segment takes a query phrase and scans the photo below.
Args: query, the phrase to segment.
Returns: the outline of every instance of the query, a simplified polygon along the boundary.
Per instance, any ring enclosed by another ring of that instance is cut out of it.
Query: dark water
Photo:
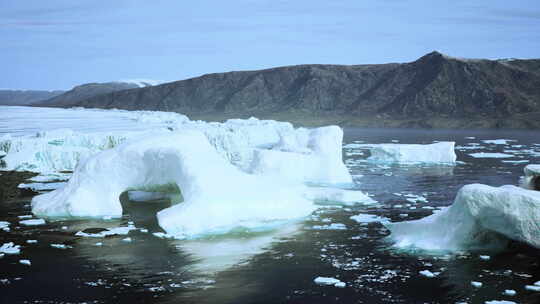
[[[167,206],[167,202],[137,203],[124,200],[126,215],[120,220],[99,221],[81,220],[49,223],[43,226],[18,226],[18,216],[30,214],[30,196],[0,202],[0,221],[12,222],[10,232],[0,231],[0,243],[13,242],[22,246],[22,254],[0,257],[0,303],[296,303],[483,303],[489,300],[510,300],[519,303],[540,303],[540,294],[525,290],[524,286],[540,280],[540,254],[538,250],[515,244],[503,252],[472,252],[449,255],[420,252],[415,253],[393,250],[386,238],[388,231],[379,223],[360,224],[350,219],[353,214],[366,213],[384,216],[396,221],[420,218],[431,214],[433,208],[451,204],[458,189],[465,184],[478,182],[492,185],[517,184],[524,164],[506,163],[499,159],[475,159],[466,154],[476,152],[502,152],[506,150],[540,150],[540,135],[536,132],[512,131],[468,131],[372,129],[345,129],[345,142],[383,143],[398,139],[400,143],[430,143],[434,141],[452,140],[461,146],[487,139],[514,139],[509,145],[482,144],[481,150],[458,150],[458,159],[464,163],[454,166],[406,166],[371,164],[361,161],[362,155],[346,156],[346,161],[360,189],[369,193],[382,204],[375,207],[322,208],[309,218],[274,231],[256,234],[242,233],[194,241],[185,241],[162,239],[140,231],[103,238],[82,238],[74,235],[78,230],[124,226],[129,223],[152,232],[160,231],[153,214]],[[317,285],[312,281],[318,276],[336,277],[348,285],[344,288]],[[347,227],[343,230],[317,230],[312,226],[340,223]],[[539,163],[540,157],[514,152],[515,157],[506,160],[528,160]],[[422,195],[428,202],[411,203],[405,200],[404,194]],[[426,269],[442,273],[433,279],[420,276],[418,271]],[[517,295],[513,297],[502,295],[505,289],[517,290]],[[482,281],[483,288],[472,288],[470,281]],[[67,249],[51,248],[53,243],[70,245]],[[31,259],[32,266],[18,264],[20,259]],[[488,261],[479,259],[480,254],[491,255]],[[37,240],[37,244],[27,244],[26,240]],[[122,241],[129,236],[132,242]]]

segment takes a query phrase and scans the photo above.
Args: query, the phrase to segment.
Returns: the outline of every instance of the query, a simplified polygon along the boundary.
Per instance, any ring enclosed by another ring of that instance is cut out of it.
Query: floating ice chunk
[[[33,198],[31,207],[34,214],[52,216],[89,216],[100,217],[105,215],[122,216],[122,207],[119,200],[119,195],[127,189],[146,188],[167,184],[177,184],[185,201],[161,211],[157,215],[160,226],[170,234],[181,237],[188,237],[208,233],[224,233],[235,227],[253,227],[273,221],[289,220],[309,215],[315,208],[314,203],[304,198],[305,186],[280,180],[270,176],[255,176],[244,173],[219,156],[202,133],[195,131],[185,131],[159,136],[154,136],[128,142],[113,149],[103,151],[80,164],[65,187]]]
[[[482,283],[482,282],[475,281],[471,281],[471,286],[475,287],[476,288],[481,288],[483,284]]]
[[[438,271],[437,273],[436,271],[435,273],[428,270],[421,270],[423,271],[419,271],[419,274],[426,277],[431,278],[433,278],[439,275]]]
[[[37,240],[27,240],[26,243],[30,244],[34,244],[38,242]]]
[[[496,139],[494,140],[483,140],[481,141],[488,144],[501,145],[509,145],[511,141],[512,142],[516,142],[518,140],[504,139]]]
[[[116,235],[127,235],[130,231],[138,229],[132,226],[127,226],[129,227],[121,227],[109,228],[98,233],[86,233],[82,231],[78,231],[75,235],[75,236],[86,237],[92,237],[99,238]]]
[[[517,304],[516,302],[505,300],[493,300],[489,301],[486,301],[485,304]]]
[[[522,164],[527,163],[530,161],[528,160],[503,160],[500,162],[504,163],[517,164]]]
[[[481,255],[478,257],[482,260],[487,261],[491,259],[491,257],[487,255]]]
[[[132,242],[132,238],[128,237],[121,240],[124,242]]]
[[[527,285],[526,284],[525,289],[531,291],[540,292],[540,286],[536,285]]]
[[[21,225],[30,226],[34,226],[47,224],[46,223],[44,219],[29,219],[27,220],[23,220],[19,222]]]
[[[20,252],[20,245],[16,245],[12,242],[8,242],[10,243],[5,243],[1,246],[0,247],[0,253],[8,254],[10,255],[15,254],[19,254]]]
[[[22,259],[18,261],[20,262],[19,263],[24,265],[31,266],[31,261],[27,259]]]
[[[387,222],[390,220],[388,218],[382,217],[377,216],[372,214],[357,214],[359,215],[352,216],[349,218],[359,223],[365,223],[380,222],[382,223]]]
[[[456,155],[454,151],[455,142],[440,142],[438,143],[424,145],[418,144],[388,144],[370,145],[369,147],[371,155],[368,159],[369,161],[380,162],[413,163],[441,163],[452,164],[456,162]]]
[[[344,205],[349,206],[357,204],[361,204],[368,205],[377,203],[372,199],[361,191],[357,191],[340,189],[335,188],[313,187],[308,187],[305,193],[305,197],[310,200],[320,203],[331,203],[340,204]]]
[[[98,246],[103,246],[103,243],[102,242],[98,242],[93,245],[100,247]]]
[[[24,184],[26,183],[20,184],[19,183],[18,188],[25,189],[29,189],[33,191],[41,191],[54,190],[59,188],[65,185],[65,183],[63,182],[53,182],[49,183],[32,183]]]
[[[471,156],[475,158],[510,158],[514,157],[514,156],[510,154],[500,153],[479,152],[478,153],[474,153],[468,154]]]
[[[169,238],[175,238],[173,237],[175,236],[171,235],[161,232],[154,232],[156,233],[151,233],[156,237],[164,239]]]
[[[540,286],[540,281],[538,281],[533,284],[533,285],[538,286]]]
[[[346,230],[346,226],[344,224],[340,223],[331,223],[333,224],[325,225],[314,225],[312,228],[312,229],[317,230]]]
[[[510,296],[514,296],[518,293],[514,290],[506,290],[502,293],[505,295]]]
[[[8,228],[10,224],[9,222],[5,221],[0,221],[0,229]]]
[[[62,244],[50,244],[51,247],[59,249],[66,249],[71,248],[73,247],[68,245]]]
[[[335,278],[329,277],[318,277],[314,279],[314,282],[319,285],[333,285],[333,286],[342,288],[345,287],[345,283],[340,281],[340,280]]]
[[[513,186],[492,187],[479,184],[472,184],[462,187],[458,193],[453,205],[420,220],[385,224],[392,232],[390,236],[396,243],[397,247],[407,247],[411,246],[429,250],[458,250],[506,246],[507,240],[501,237],[523,242],[540,249],[540,192],[528,190]]]

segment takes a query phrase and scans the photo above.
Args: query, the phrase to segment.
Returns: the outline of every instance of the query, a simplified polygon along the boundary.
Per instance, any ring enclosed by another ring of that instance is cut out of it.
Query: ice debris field
[[[183,248],[203,258],[214,250],[197,239],[240,231],[276,231],[274,235],[258,243],[228,243],[229,248],[238,248],[237,258],[224,262],[209,255],[207,264],[218,268],[237,263],[248,252],[258,253],[276,236],[283,235],[279,228],[287,224],[313,220],[318,222],[308,228],[316,233],[348,231],[352,222],[364,229],[377,225],[379,233],[387,233],[393,248],[441,254],[505,249],[512,241],[540,249],[540,174],[540,165],[528,164],[531,158],[540,156],[540,145],[523,146],[512,139],[468,139],[468,143],[457,146],[450,141],[421,144],[402,144],[396,139],[390,143],[372,144],[359,141],[343,144],[343,130],[336,126],[313,128],[295,128],[291,123],[255,119],[233,119],[222,123],[193,121],[181,114],[141,111],[62,109],[47,109],[46,119],[38,118],[35,109],[11,106],[7,120],[0,122],[0,170],[30,171],[38,174],[17,187],[38,192],[31,202],[32,215],[19,215],[17,230],[21,226],[38,228],[51,222],[89,218],[105,222],[124,215],[120,198],[125,192],[131,201],[138,202],[168,199],[172,205],[157,212],[157,221],[163,231],[149,234],[161,239],[191,240]],[[442,176],[451,175],[455,167],[484,160],[525,167],[520,186],[468,184],[456,191],[453,204],[446,207],[432,207],[427,199],[435,193],[390,193],[401,202],[387,208],[394,210],[387,216],[378,212],[377,193],[362,191],[361,176],[351,175],[351,168],[363,166],[375,174],[391,177],[396,166],[412,175]],[[136,241],[131,232],[148,233],[148,229],[136,227],[131,223],[126,227],[112,227],[96,232],[76,230],[74,236],[95,240],[93,246],[104,247],[103,238],[116,235],[126,244]],[[321,249],[321,258],[339,269],[359,269],[369,258],[335,259],[328,253],[335,249],[331,244]],[[313,283],[320,286],[344,288],[355,286],[355,282],[323,275],[312,278]],[[444,269],[436,269],[428,262],[412,275],[435,280],[444,274]],[[373,214],[365,212],[337,220],[327,216],[337,208],[349,212],[356,206],[371,208]],[[395,270],[371,270],[380,274],[375,279],[367,273],[360,278],[385,282],[399,276]],[[20,254],[22,246],[9,241],[0,247],[0,256]],[[73,246],[62,243],[49,243],[50,248],[69,251]],[[0,229],[9,233],[15,224],[0,220]],[[433,214],[420,218],[408,218],[419,211]],[[482,282],[470,281],[471,288],[482,289]],[[539,292],[540,287],[532,283],[524,289]],[[20,259],[19,264],[32,267],[31,259]],[[7,122],[14,120],[25,123],[24,129]],[[515,297],[515,290],[504,290],[506,297]],[[491,256],[479,254],[479,260],[490,261]],[[464,152],[466,156],[458,160],[455,150]],[[26,244],[37,244],[37,240],[27,240]],[[352,236],[350,240],[360,240],[361,236]],[[63,225],[62,230],[74,229]]]

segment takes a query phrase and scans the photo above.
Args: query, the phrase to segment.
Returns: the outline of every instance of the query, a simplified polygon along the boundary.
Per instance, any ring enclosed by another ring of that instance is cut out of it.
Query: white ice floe
[[[37,240],[27,240],[26,243],[29,244],[34,244],[38,242]]]
[[[429,278],[433,278],[439,275],[440,274],[439,272],[435,272],[435,273],[428,270],[421,270],[423,271],[419,271],[420,276],[421,275]]]
[[[371,155],[368,159],[369,161],[378,162],[414,163],[433,163],[454,164],[456,161],[456,155],[454,151],[455,142],[441,142],[437,143],[423,145],[419,144],[388,144],[368,145]]]
[[[476,288],[480,288],[484,285],[483,284],[482,282],[475,281],[471,281],[471,286],[472,286]]]
[[[137,228],[133,226],[129,226],[125,227],[119,227],[109,228],[97,233],[86,233],[82,231],[78,231],[75,235],[75,236],[86,237],[103,238],[104,237],[116,235],[127,235],[130,231],[137,230]]]
[[[59,249],[65,249],[72,248],[71,246],[63,244],[50,244],[51,247]]]
[[[44,219],[29,219],[27,220],[22,220],[18,222],[22,225],[29,226],[34,226],[47,224],[46,223]]]
[[[510,296],[514,296],[518,293],[514,290],[506,290],[502,293],[505,295]]]
[[[349,218],[359,223],[365,223],[380,222],[382,223],[387,222],[390,220],[388,218],[382,217],[377,216],[372,214],[357,214],[359,215],[352,216]]]
[[[9,222],[5,221],[0,221],[0,229],[9,228],[10,224]]]
[[[0,253],[9,254],[11,255],[20,253],[20,245],[16,245],[12,242],[8,242],[10,243],[5,243],[1,246],[0,247]]]
[[[314,282],[319,285],[326,285],[338,287],[342,288],[346,286],[346,284],[338,279],[330,277],[318,277],[314,279]]]
[[[49,183],[26,183],[20,184],[19,183],[18,188],[23,189],[29,189],[33,191],[41,191],[54,190],[59,188],[65,185],[65,183],[63,182],[51,182]]]
[[[474,153],[468,154],[472,157],[477,158],[510,158],[514,157],[514,156],[510,154],[493,152],[494,153],[486,152],[477,152],[479,153]]]
[[[486,301],[485,304],[517,304],[516,302],[505,300],[493,300],[489,301]]]
[[[31,266],[31,261],[27,259],[22,259],[18,261],[20,262],[19,263],[24,265]]]
[[[491,259],[492,258],[488,255],[481,255],[478,257],[482,260],[487,261]]]
[[[430,250],[460,250],[478,248],[500,247],[506,245],[508,239],[526,243],[540,249],[540,192],[528,190],[513,186],[494,187],[478,184],[471,184],[461,188],[458,193],[453,205],[436,212],[432,215],[419,220],[385,224],[392,232],[390,236],[398,247],[415,247]]]
[[[516,142],[518,140],[504,139],[496,139],[494,140],[483,140],[481,141],[488,144],[501,145],[509,145],[511,141],[512,142]]]
[[[538,285],[527,285],[526,284],[525,289],[531,291],[540,292],[540,286]]]

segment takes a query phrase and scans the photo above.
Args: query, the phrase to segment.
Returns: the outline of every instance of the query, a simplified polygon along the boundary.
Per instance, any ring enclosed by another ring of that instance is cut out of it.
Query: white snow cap
[[[480,248],[497,247],[506,245],[507,239],[501,238],[500,234],[509,239],[526,243],[540,249],[540,192],[528,190],[514,186],[493,187],[480,184],[471,184],[461,188],[458,193],[453,205],[420,220],[384,224],[392,231],[390,236],[396,243],[397,247],[415,247],[430,250],[458,250]]]
[[[389,144],[367,145],[365,146],[370,150],[371,155],[368,159],[369,161],[378,162],[414,163],[440,163],[453,164],[456,160],[456,155],[454,151],[455,142],[437,142],[439,143],[427,144]]]

